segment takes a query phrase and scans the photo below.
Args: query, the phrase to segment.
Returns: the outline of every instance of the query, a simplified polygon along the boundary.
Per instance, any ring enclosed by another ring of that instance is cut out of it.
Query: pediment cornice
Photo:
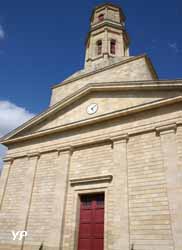
[[[75,101],[88,94],[92,92],[103,91],[116,91],[120,90],[122,91],[135,90],[139,90],[143,89],[147,90],[156,89],[182,89],[182,81],[178,80],[172,81],[147,81],[131,83],[121,83],[99,84],[89,84],[77,92],[73,95],[71,95],[60,102],[56,104],[39,115],[33,118],[1,139],[1,143],[5,145],[20,141],[23,141],[52,134],[92,124],[123,116],[130,115],[135,113],[160,107],[175,103],[182,101],[182,96],[173,97],[165,99],[162,99],[155,101],[131,107],[116,111],[101,115],[95,117],[74,122],[44,130],[36,132],[27,135],[21,136],[23,135],[18,136],[18,134],[28,128],[31,128],[51,115],[69,105]]]
[[[31,127],[42,121],[51,115],[64,108],[71,104],[77,100],[93,92],[110,91],[120,91],[143,90],[174,90],[178,89],[182,90],[182,80],[157,80],[155,81],[142,81],[128,82],[106,83],[108,84],[102,83],[90,83],[74,93],[68,96],[61,101],[57,103],[38,115],[34,117],[16,129],[1,138],[0,143],[6,144],[11,141],[13,142],[20,139],[22,137],[12,138],[19,133],[26,129]],[[114,116],[121,113],[117,112],[112,113],[103,115],[93,118],[82,121],[76,122],[72,124],[68,124],[60,127],[61,128],[53,128],[49,130],[39,132],[31,135],[27,135],[26,138],[33,137],[42,136],[50,133],[50,131],[57,132],[61,130],[70,129],[76,126],[82,125],[90,123],[97,122],[98,120],[109,119]],[[127,113],[133,110],[141,109],[141,107],[135,107],[128,109]],[[156,105],[161,104],[165,102],[168,103],[169,99],[165,99],[167,100],[156,102]],[[177,99],[172,97],[172,100],[181,100],[181,95]],[[126,113],[126,109],[121,111],[122,115]],[[153,104],[149,104],[149,106],[153,107]],[[144,106],[146,109],[146,105],[141,105]]]

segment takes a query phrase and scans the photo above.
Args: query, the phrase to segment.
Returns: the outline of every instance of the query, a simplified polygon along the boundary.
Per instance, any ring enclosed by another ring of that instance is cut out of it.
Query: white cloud
[[[169,48],[170,48],[176,52],[177,53],[182,51],[180,50],[178,44],[175,42],[171,43],[169,42],[168,44]]]
[[[4,39],[5,37],[5,32],[1,24],[0,27],[0,40]]]
[[[31,113],[24,108],[18,106],[8,101],[0,101],[0,137],[1,137],[9,132],[19,126],[23,123],[30,119],[35,115]],[[4,146],[0,145],[0,169],[2,166],[2,158],[4,155],[6,151],[6,149]]]

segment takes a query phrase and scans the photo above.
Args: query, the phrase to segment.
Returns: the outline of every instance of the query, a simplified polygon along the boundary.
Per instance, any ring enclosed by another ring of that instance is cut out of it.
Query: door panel
[[[91,209],[89,210],[82,209],[82,213],[80,215],[80,220],[82,223],[91,222],[92,218],[92,210]]]
[[[91,239],[80,239],[79,242],[79,250],[92,250],[91,245]]]

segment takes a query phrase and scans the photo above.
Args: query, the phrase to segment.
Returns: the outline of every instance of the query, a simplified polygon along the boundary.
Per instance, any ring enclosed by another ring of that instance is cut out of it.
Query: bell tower
[[[129,38],[127,33],[125,29],[125,17],[123,12],[121,8],[112,4],[109,3],[97,6],[93,11],[90,20],[90,30],[87,37],[86,42],[85,68],[97,69],[125,59],[129,56]]]

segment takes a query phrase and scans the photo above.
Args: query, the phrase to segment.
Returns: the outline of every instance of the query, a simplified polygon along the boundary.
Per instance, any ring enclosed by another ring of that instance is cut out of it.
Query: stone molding
[[[12,156],[13,157],[6,157],[5,156],[4,161],[8,161],[13,160],[18,158],[29,157],[27,158],[34,157],[40,157],[42,153],[43,154],[53,152],[58,152],[58,155],[60,155],[60,153],[68,153],[71,155],[75,149],[80,147],[98,144],[103,143],[111,143],[111,144],[115,141],[129,140],[127,139],[129,138],[128,134],[116,134],[112,136],[107,135],[103,136],[99,136],[95,137],[87,138],[87,140],[85,140],[83,139],[80,143],[80,140],[75,141],[68,145],[64,145],[61,147],[54,147],[40,150],[37,152],[31,152],[29,153],[25,152],[21,154]]]
[[[123,26],[119,23],[114,22],[109,19],[105,19],[105,22],[100,23],[100,22],[93,24],[91,28],[91,32],[96,31],[94,30],[101,29],[107,27],[107,28],[109,27],[117,29],[121,31],[124,30]]]
[[[39,156],[42,154],[43,154],[51,152],[58,152],[58,154],[63,153],[67,153],[68,151],[71,155],[74,150],[75,149],[79,147],[91,145],[107,142],[111,142],[111,140],[109,136],[100,136],[96,137],[92,137],[91,140],[89,137],[87,140],[83,140],[81,143],[80,140],[72,143],[71,145],[64,145],[61,147],[57,147],[57,144],[55,147],[39,150],[39,152],[29,152],[31,153],[24,152],[21,154],[19,154],[9,157],[10,156],[4,157],[4,161],[8,161],[13,160],[18,158],[27,157]]]
[[[96,176],[92,176],[83,178],[75,179],[70,179],[70,183],[72,187],[73,186],[87,184],[87,185],[92,183],[96,184],[94,183],[107,182],[111,182],[113,177],[111,174],[107,174],[109,175]]]
[[[37,153],[36,151],[32,152],[23,151],[20,153],[7,155],[7,157],[4,157],[4,162],[9,161],[11,161],[18,158],[27,157],[32,155],[33,156],[37,154],[42,154],[52,152],[58,152],[59,155],[61,152],[65,152],[70,151],[70,155],[77,148],[85,146],[97,144],[102,143],[110,143],[113,148],[113,143],[115,143],[118,141],[122,141],[122,140],[127,142],[131,136],[142,133],[156,132],[156,136],[159,136],[162,131],[161,130],[167,131],[167,127],[170,132],[173,127],[174,127],[173,131],[175,131],[174,128],[182,125],[182,121],[179,117],[175,117],[177,118],[170,120],[174,122],[170,124],[166,124],[159,126],[155,126],[152,124],[146,125],[141,127],[141,129],[137,131],[135,130],[128,133],[123,134],[119,133],[122,131],[118,131],[118,135],[116,132],[112,134],[98,135],[99,136],[90,137],[83,139],[82,140],[78,139],[65,143],[61,146],[57,146],[60,144],[56,144],[53,146],[49,147],[45,147],[41,149],[39,148]]]

